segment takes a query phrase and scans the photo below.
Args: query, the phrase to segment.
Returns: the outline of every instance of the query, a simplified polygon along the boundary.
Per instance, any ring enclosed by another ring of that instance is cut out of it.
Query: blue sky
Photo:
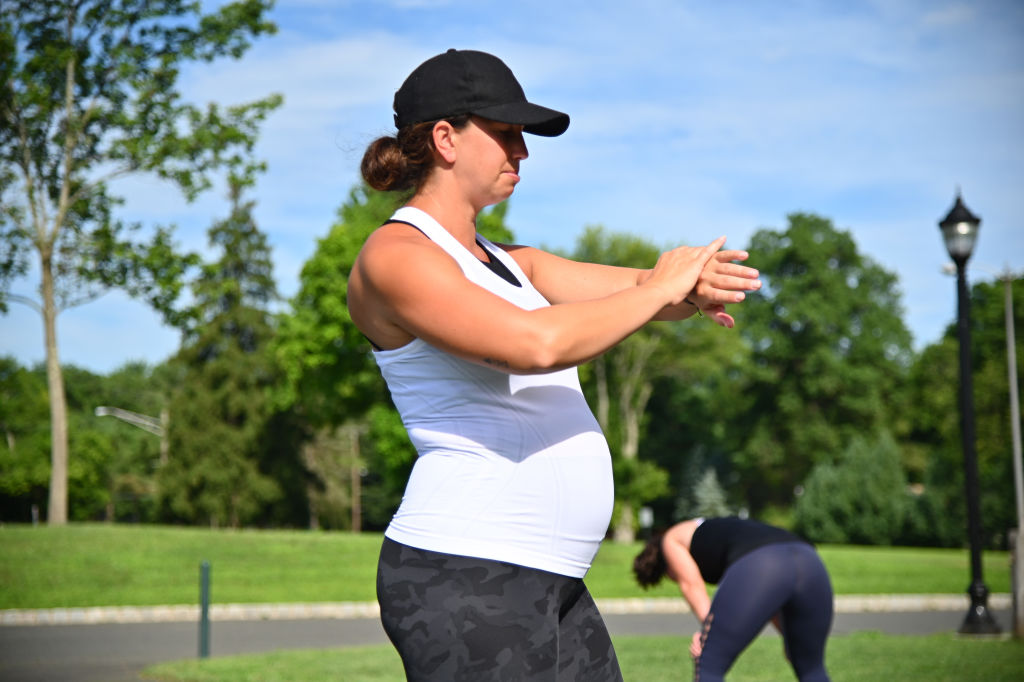
[[[1017,1],[754,1],[498,2],[279,0],[273,14],[280,33],[259,42],[240,62],[221,62],[184,71],[181,86],[188,100],[239,103],[279,91],[286,102],[267,122],[257,151],[270,165],[254,193],[256,219],[271,242],[279,290],[286,297],[296,293],[300,271],[358,179],[358,161],[370,140],[390,132],[393,91],[419,62],[450,47],[479,49],[498,55],[514,70],[531,100],[570,113],[572,122],[566,135],[551,139],[528,136],[529,152],[507,219],[520,243],[569,249],[588,224],[640,235],[661,246],[705,243],[724,233],[731,247],[745,248],[757,228],[784,229],[787,214],[801,210],[822,215],[852,234],[861,251],[898,276],[906,318],[917,349],[938,339],[955,317],[955,281],[940,271],[948,259],[937,226],[961,188],[965,204],[983,220],[969,276],[973,283],[1005,269],[1024,273],[1024,4]],[[131,359],[159,363],[175,351],[180,338],[142,305],[115,292],[59,316],[61,361],[106,374]],[[135,178],[114,186],[128,199],[122,215],[148,223],[174,223],[182,246],[205,250],[207,228],[229,210],[222,188],[188,205],[172,186]],[[0,322],[0,351],[28,364],[43,360],[42,325],[35,313],[16,303]],[[13,291],[29,295],[37,280],[18,282]]]

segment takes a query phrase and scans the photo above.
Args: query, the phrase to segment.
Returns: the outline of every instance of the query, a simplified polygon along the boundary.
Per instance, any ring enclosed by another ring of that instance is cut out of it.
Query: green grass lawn
[[[1006,639],[964,639],[951,634],[923,636],[891,636],[869,631],[830,638],[826,659],[833,682],[961,682],[965,680],[984,680],[988,682],[1019,682],[1024,666],[1024,643]],[[264,654],[171,662],[148,668],[144,677],[165,682],[305,682],[322,679],[355,680],[362,682],[400,682],[405,680],[399,658],[390,645],[341,649],[288,651]],[[614,638],[625,681],[674,682],[691,678],[692,667],[683,638],[661,636]],[[795,679],[783,656],[779,637],[761,636],[742,654],[728,676],[729,682],[775,682]]]
[[[211,566],[211,601],[222,603],[251,603],[357,601],[375,601],[376,558],[381,542],[380,535],[293,531],[238,531],[138,525],[75,524],[61,527],[6,526],[0,529],[0,608],[80,607],[84,606],[194,604],[198,599],[199,563],[207,559]]]
[[[0,609],[138,605],[195,604],[198,599],[199,563],[207,559],[211,565],[211,600],[215,603],[288,603],[375,600],[375,570],[381,535],[302,531],[223,530],[139,525],[73,524],[64,527],[0,525]],[[963,594],[969,581],[969,556],[967,550],[826,546],[818,548],[829,570],[836,594],[927,593]],[[630,567],[640,545],[604,543],[586,580],[596,598],[678,597],[677,588],[666,582],[646,592],[635,585]],[[992,593],[1010,592],[1009,556],[1007,552],[987,552],[984,556],[984,579]]]
[[[374,578],[381,535],[299,531],[240,531],[137,525],[73,524],[63,527],[0,525],[0,609],[198,603],[199,562],[211,562],[213,603],[374,601]],[[960,638],[952,634],[921,637],[883,635],[869,632],[832,637],[827,659],[834,682],[926,680],[936,682],[982,679],[997,682],[1024,679],[1024,644],[1016,641]],[[145,673],[149,679],[171,682],[275,682],[338,679],[380,682],[405,679],[394,648],[386,646],[273,652],[267,654],[180,661],[156,665]],[[823,546],[819,548],[838,594],[964,594],[969,577],[967,550]],[[626,679],[647,682],[688,679],[692,669],[684,640],[676,637],[617,637],[615,642]],[[646,593],[635,585],[629,568],[640,544],[620,545],[605,542],[586,581],[596,598],[679,597],[676,588],[666,582]],[[729,678],[730,682],[793,680],[776,637],[761,637],[741,656]],[[985,581],[992,593],[1010,592],[1009,557],[1005,551],[984,554]]]
[[[970,581],[969,552],[965,549],[909,548],[822,545],[818,550],[829,571],[835,593],[842,595],[869,594],[964,594]],[[636,586],[631,571],[633,558],[640,549],[640,544],[626,545],[604,542],[586,579],[589,590],[598,598],[625,598],[639,596],[662,597],[679,597],[678,587],[666,581],[645,592]],[[1010,560],[1008,552],[985,552],[983,556],[984,579],[991,593],[1010,593]]]

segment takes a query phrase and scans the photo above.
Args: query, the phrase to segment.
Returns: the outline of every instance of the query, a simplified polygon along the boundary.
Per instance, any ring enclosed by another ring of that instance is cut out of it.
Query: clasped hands
[[[734,318],[724,311],[726,304],[739,303],[745,299],[747,291],[755,291],[761,288],[758,270],[741,264],[735,261],[745,261],[749,256],[748,252],[741,250],[723,250],[717,252],[707,261],[693,289],[687,297],[691,301],[707,316],[721,326],[731,328],[736,324]]]

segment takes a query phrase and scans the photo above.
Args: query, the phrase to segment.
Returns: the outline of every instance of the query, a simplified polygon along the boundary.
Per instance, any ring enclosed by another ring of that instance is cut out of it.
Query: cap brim
[[[469,113],[504,123],[523,125],[524,132],[547,137],[559,136],[567,130],[570,120],[568,114],[527,102],[516,102],[477,109]]]

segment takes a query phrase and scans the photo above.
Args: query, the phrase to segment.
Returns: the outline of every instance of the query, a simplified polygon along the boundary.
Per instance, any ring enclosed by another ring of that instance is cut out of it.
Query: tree
[[[171,399],[169,429],[171,457],[159,473],[159,492],[164,513],[171,519],[237,527],[254,518],[281,493],[278,485],[261,470],[262,447],[271,412],[269,394],[277,376],[267,349],[273,333],[270,305],[277,299],[268,244],[252,218],[252,202],[241,202],[242,182],[231,178],[231,217],[214,225],[209,231],[210,243],[222,252],[218,261],[206,264],[193,287],[195,303],[188,316],[195,321],[188,329],[175,361],[183,368],[182,382]]]
[[[289,313],[280,316],[278,332],[272,345],[273,357],[285,377],[274,393],[276,408],[294,410],[313,444],[331,443],[339,426],[361,433],[358,464],[325,461],[321,457],[315,467],[323,473],[367,469],[367,474],[361,500],[368,508],[364,520],[369,528],[386,524],[397,505],[415,454],[389,398],[384,382],[370,353],[370,344],[352,322],[347,309],[347,283],[353,264],[367,236],[388,219],[406,197],[380,192],[361,184],[351,190],[328,234],[318,242],[316,252],[302,267],[299,291],[291,301]],[[508,204],[504,202],[477,216],[478,232],[495,242],[509,242],[513,236],[503,222]],[[316,487],[325,494],[341,485],[338,481],[322,477]],[[350,457],[340,448],[321,448],[323,456]],[[353,499],[334,494],[334,501]],[[316,448],[307,451],[307,457],[315,454]],[[350,485],[362,485],[352,477]]]
[[[80,521],[103,519],[113,511],[115,464],[123,452],[119,447],[120,443],[113,432],[104,427],[110,426],[98,420],[95,414],[95,406],[99,405],[107,383],[105,378],[88,370],[72,366],[64,366],[66,386],[69,444],[76,456],[68,462],[68,481],[69,519]]]
[[[310,527],[316,529],[323,527],[344,529],[356,532],[362,530],[361,511],[361,490],[362,468],[359,444],[363,425],[351,420],[344,425],[331,430],[325,428],[318,431],[312,440],[305,443],[302,450],[302,462],[311,473],[308,492]]]
[[[238,169],[246,168],[260,121],[281,102],[277,96],[225,109],[211,103],[205,110],[181,101],[177,85],[181,65],[193,61],[209,62],[221,56],[241,57],[254,37],[276,30],[265,18],[271,0],[235,0],[208,14],[201,14],[199,4],[182,0],[4,0],[0,5],[0,313],[10,300],[28,305],[41,314],[44,329],[51,432],[51,465],[48,522],[61,525],[67,518],[68,430],[64,382],[57,350],[57,316],[62,310],[88,302],[112,285],[147,300],[171,322],[177,322],[173,306],[181,289],[183,273],[195,259],[175,252],[171,228],[159,227],[149,241],[135,238],[138,225],[128,226],[114,214],[122,200],[112,192],[110,181],[127,176],[151,174],[176,184],[190,201],[210,185],[210,171],[225,165]],[[40,281],[37,298],[11,292],[12,281],[27,272],[31,252],[37,257]]]
[[[1007,530],[1017,526],[1014,488],[1012,447],[1005,318],[1005,286],[1003,281],[980,282],[971,289],[971,325],[976,425],[976,440],[981,498],[981,517],[987,546],[1007,547]],[[1011,281],[1015,330],[1024,328],[1024,280]],[[1016,357],[1021,359],[1024,346],[1020,335],[1016,335]],[[1011,418],[1022,419],[1019,413]]]
[[[302,450],[304,463],[311,476],[308,483],[309,527],[351,525],[356,490],[362,488],[361,474],[366,456],[372,456],[372,446],[364,453],[358,442],[363,438],[375,441],[363,416],[376,405],[390,403],[384,384],[368,350],[369,344],[352,322],[347,309],[347,282],[353,264],[366,237],[389,217],[402,201],[400,195],[378,192],[362,185],[352,189],[346,202],[339,208],[337,221],[320,241],[314,254],[303,266],[298,294],[291,301],[290,311],[278,318],[279,330],[270,349],[283,376],[273,395],[277,409],[293,411],[306,435]],[[389,517],[401,496],[401,488],[388,495]],[[405,459],[412,460],[411,447],[406,438],[401,443]],[[356,435],[355,441],[338,435],[342,432]],[[400,429],[398,416],[391,409],[391,418]]]
[[[151,520],[152,476],[159,459],[159,440],[152,435],[119,420],[97,418],[95,410],[98,405],[112,405],[147,414],[158,414],[166,393],[157,371],[141,363],[131,363],[105,377],[74,366],[65,366],[70,442],[76,454],[68,473],[69,516],[75,520],[115,519]],[[44,365],[31,369],[20,368],[13,359],[3,358],[0,362],[0,424],[4,437],[0,444],[0,520],[29,521],[33,507],[40,510],[45,508],[49,470],[50,437],[47,422],[48,406]]]
[[[172,387],[177,381],[176,368],[167,363],[152,366],[139,362],[129,362],[103,378],[102,385],[96,393],[78,399],[88,424],[111,443],[110,454],[104,461],[109,498],[104,518],[109,521],[125,520],[139,522],[155,520],[156,474],[168,459],[167,438],[168,402]],[[133,422],[127,422],[111,413],[97,417],[96,409],[100,406],[122,410],[148,417],[163,425],[164,433],[156,433]],[[69,407],[73,405],[78,391],[74,377],[68,376]]]
[[[901,538],[910,500],[901,463],[899,446],[889,434],[883,433],[873,438],[855,437],[836,461],[823,461],[815,465],[794,507],[795,531],[815,542],[889,545]]]
[[[686,517],[711,517],[726,516],[732,514],[727,502],[727,497],[724,490],[719,482],[715,469],[708,467],[693,486],[694,508]]]
[[[910,373],[909,427],[905,448],[913,454],[910,478],[922,488],[918,503],[920,518],[911,540],[916,544],[959,546],[966,541],[963,457],[960,433],[958,346],[955,320],[948,326],[942,339],[924,348],[917,357]],[[1005,547],[1006,530],[1016,525],[1012,467],[1011,428],[1007,368],[1004,293],[1004,282],[980,282],[971,287],[971,345],[981,514],[986,546]],[[1013,315],[1016,330],[1024,327],[1024,280],[1013,281]],[[1024,344],[1018,334],[1017,357],[1021,357]]]
[[[347,282],[353,264],[366,238],[389,217],[399,205],[400,197],[359,186],[350,191],[347,201],[340,207],[337,220],[327,235],[319,241],[315,253],[302,267],[299,291],[291,301],[289,313],[280,316],[278,333],[272,345],[275,361],[285,377],[274,398],[280,408],[297,409],[313,429],[323,426],[339,426],[348,418],[362,413],[375,403],[385,399],[383,381],[368,351],[369,344],[352,322],[347,309]]]
[[[0,447],[0,519],[25,522],[31,520],[45,504],[46,488],[48,476],[47,453],[49,449],[49,434],[45,428],[47,405],[45,378],[42,371],[33,371],[21,366],[12,357],[0,357]]]
[[[737,326],[752,349],[752,367],[746,390],[750,400],[743,442],[735,458],[752,512],[759,513],[766,505],[790,506],[794,489],[818,462],[835,460],[855,436],[889,430],[898,438],[908,427],[900,422],[901,386],[911,360],[910,334],[904,326],[896,277],[859,252],[850,233],[834,228],[830,220],[810,214],[794,213],[785,231],[762,229],[753,236],[749,249],[755,256],[764,286],[744,302]]]
[[[679,354],[679,326],[654,324],[645,326],[582,368],[584,383],[594,403],[596,416],[609,441],[615,464],[616,490],[616,518],[614,522],[614,539],[619,542],[632,542],[635,538],[636,525],[634,509],[668,492],[668,473],[648,458],[641,459],[642,438],[646,424],[646,409],[658,379],[678,371],[683,354]],[[571,257],[578,260],[625,267],[648,268],[657,261],[661,250],[641,238],[626,234],[608,233],[600,226],[590,226],[579,238]]]
[[[647,411],[644,444],[645,455],[668,472],[671,496],[650,502],[656,516],[665,524],[692,517],[701,504],[696,494],[695,483],[714,471],[730,508],[739,510],[744,506],[732,457],[742,442],[748,427],[750,400],[745,388],[750,376],[750,350],[737,329],[727,330],[710,323],[695,320],[690,324],[674,325],[674,334],[666,343],[666,353],[671,359],[657,379]],[[730,310],[742,326],[743,305]]]

